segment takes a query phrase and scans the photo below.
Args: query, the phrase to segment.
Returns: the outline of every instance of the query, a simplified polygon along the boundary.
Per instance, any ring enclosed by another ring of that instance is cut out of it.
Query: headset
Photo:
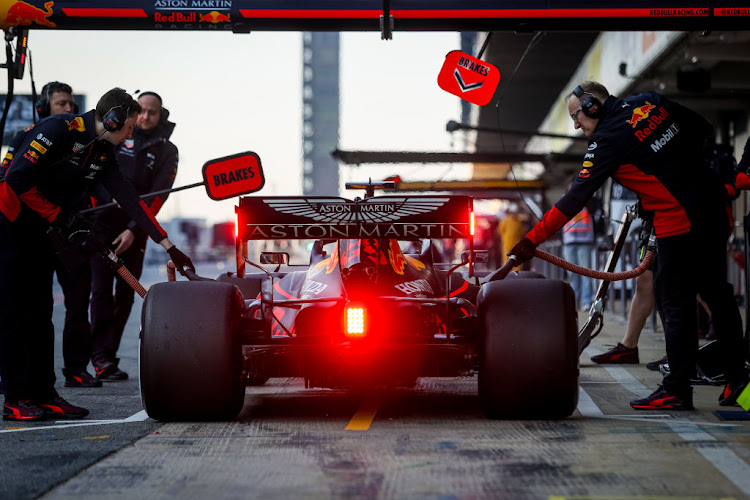
[[[572,93],[579,99],[581,106],[581,112],[586,116],[593,119],[597,119],[603,117],[604,109],[601,101],[589,92],[584,91],[580,85],[577,85]]]
[[[49,116],[50,116],[51,112],[50,104],[51,94],[50,89],[55,86],[61,83],[57,81],[49,83],[45,85],[46,89],[45,96],[40,100],[36,104],[35,108],[40,120]],[[74,100],[73,111],[74,115],[79,113],[79,105]]]
[[[124,102],[109,109],[102,118],[102,122],[105,130],[109,132],[115,132],[121,130],[125,123],[129,117],[130,106],[125,104],[129,99],[133,99],[127,93]]]

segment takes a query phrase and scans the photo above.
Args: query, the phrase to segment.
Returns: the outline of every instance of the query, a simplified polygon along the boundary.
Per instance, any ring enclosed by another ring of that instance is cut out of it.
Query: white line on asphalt
[[[63,421],[59,420],[54,423],[57,425],[39,426],[18,428],[4,429],[0,430],[0,433],[22,432],[75,427],[114,424],[123,423],[138,422],[146,420],[148,417],[145,411],[141,409],[141,411],[124,419],[100,420],[89,420]]]
[[[750,466],[723,443],[717,441],[713,436],[702,430],[699,426],[712,426],[731,427],[735,424],[722,424],[703,422],[696,422],[683,419],[664,421],[655,420],[661,424],[666,424],[679,436],[686,441],[694,443],[694,447],[719,471],[747,495],[750,496]],[[588,394],[579,385],[579,404],[578,409],[583,416],[595,418],[622,420],[655,421],[647,418],[610,415],[604,415]],[[619,382],[627,389],[638,397],[646,396],[652,392],[622,367],[605,367],[612,377]],[[648,415],[652,417],[663,418],[667,415]]]

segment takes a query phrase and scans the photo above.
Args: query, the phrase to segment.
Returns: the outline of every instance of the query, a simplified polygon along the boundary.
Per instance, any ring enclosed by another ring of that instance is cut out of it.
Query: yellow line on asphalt
[[[363,402],[346,427],[345,430],[350,431],[367,431],[370,427],[382,403],[382,396],[376,396],[375,398],[367,400]]]

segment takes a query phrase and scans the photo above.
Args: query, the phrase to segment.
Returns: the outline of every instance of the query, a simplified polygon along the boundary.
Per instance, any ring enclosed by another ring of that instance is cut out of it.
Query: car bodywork
[[[472,271],[478,252],[472,248],[473,222],[472,198],[465,196],[367,196],[353,200],[334,197],[242,197],[237,208],[237,272],[220,275],[216,280],[154,284],[144,302],[141,338],[141,392],[146,410],[152,417],[166,420],[234,418],[242,408],[245,385],[261,385],[271,377],[304,377],[306,387],[336,388],[413,386],[418,377],[479,375],[479,396],[489,417],[565,417],[574,411],[577,400],[578,364],[575,301],[568,283],[521,275],[495,272],[481,279]],[[309,265],[280,267],[289,260],[285,253],[261,253],[260,262],[278,264],[271,271],[249,257],[247,241],[314,238]],[[457,262],[441,263],[438,241],[465,240],[467,249]],[[177,395],[189,377],[189,386],[216,400],[197,411]],[[398,240],[424,243],[417,254],[404,253]],[[531,383],[519,392],[515,374]],[[539,316],[539,299],[546,314]]]

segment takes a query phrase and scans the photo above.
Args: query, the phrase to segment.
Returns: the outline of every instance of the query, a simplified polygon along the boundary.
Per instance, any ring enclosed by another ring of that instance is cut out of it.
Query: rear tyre
[[[241,348],[237,331],[243,305],[241,293],[233,284],[208,281],[159,283],[150,288],[143,304],[140,349],[140,387],[143,406],[150,417],[164,421],[229,420],[237,416],[244,403]]]
[[[577,315],[574,294],[569,284],[558,280],[516,279],[509,281],[498,281],[485,284],[478,298],[480,321],[483,327],[479,374],[479,397],[486,414],[491,418],[563,418],[571,415],[576,408],[578,399]]]

